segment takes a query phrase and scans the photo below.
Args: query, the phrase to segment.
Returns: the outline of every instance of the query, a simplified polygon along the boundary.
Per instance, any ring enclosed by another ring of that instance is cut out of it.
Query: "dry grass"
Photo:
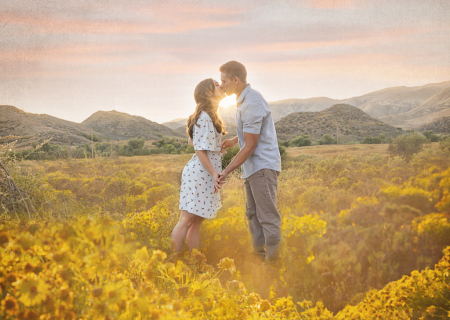
[[[314,155],[329,156],[352,155],[366,155],[374,153],[384,154],[388,154],[388,144],[355,144],[351,145],[320,145],[304,147],[292,147],[287,149],[288,157],[295,157],[302,154]],[[431,146],[433,149],[437,149],[439,147],[439,143],[432,143]],[[425,147],[430,147],[430,145],[426,145]]]

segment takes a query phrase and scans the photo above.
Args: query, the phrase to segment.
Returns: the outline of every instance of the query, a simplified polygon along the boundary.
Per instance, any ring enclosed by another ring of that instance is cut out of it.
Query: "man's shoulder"
[[[251,89],[251,91],[247,94],[243,103],[243,105],[247,106],[251,105],[253,106],[268,105],[267,102],[261,94],[257,91],[253,89]]]
[[[266,101],[260,92],[252,88],[251,88],[247,95],[245,100],[249,99],[249,102],[259,102],[263,101],[266,102]]]
[[[259,92],[253,89],[246,95],[246,96],[241,109],[242,111],[247,110],[251,111],[252,112],[257,112],[263,114],[264,114],[271,111],[267,102]]]

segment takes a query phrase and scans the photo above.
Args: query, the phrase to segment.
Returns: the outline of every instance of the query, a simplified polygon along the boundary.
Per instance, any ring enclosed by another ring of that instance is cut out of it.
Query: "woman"
[[[225,94],[218,82],[211,79],[206,79],[199,83],[195,89],[194,96],[197,106],[195,112],[187,119],[187,133],[189,137],[189,144],[194,147],[195,154],[186,165],[182,174],[180,201],[181,216],[172,233],[173,252],[178,255],[186,238],[190,250],[199,247],[200,237],[200,227],[205,218],[215,218],[217,211],[221,206],[219,189],[218,174],[221,170],[221,137],[226,134],[223,124],[217,112],[220,101],[224,98]]]

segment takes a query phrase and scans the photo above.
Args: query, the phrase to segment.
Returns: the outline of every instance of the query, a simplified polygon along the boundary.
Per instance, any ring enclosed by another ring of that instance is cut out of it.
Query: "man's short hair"
[[[236,76],[237,77],[244,83],[246,83],[247,72],[245,67],[243,64],[236,61],[229,61],[221,66],[219,69],[220,72],[226,74],[228,78],[232,79]]]

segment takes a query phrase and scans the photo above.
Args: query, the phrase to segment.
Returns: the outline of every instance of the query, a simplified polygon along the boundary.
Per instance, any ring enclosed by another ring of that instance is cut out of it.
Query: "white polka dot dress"
[[[184,210],[199,216],[210,219],[215,218],[218,210],[221,206],[220,193],[214,193],[214,185],[213,178],[207,170],[202,165],[196,154],[195,154],[186,165],[182,173],[180,200],[179,209]],[[213,166],[217,172],[222,172],[221,149],[221,142],[222,134],[217,132],[209,115],[204,111],[200,114],[197,123],[200,126],[194,125],[193,130],[193,142],[195,150],[206,150],[208,156]]]

